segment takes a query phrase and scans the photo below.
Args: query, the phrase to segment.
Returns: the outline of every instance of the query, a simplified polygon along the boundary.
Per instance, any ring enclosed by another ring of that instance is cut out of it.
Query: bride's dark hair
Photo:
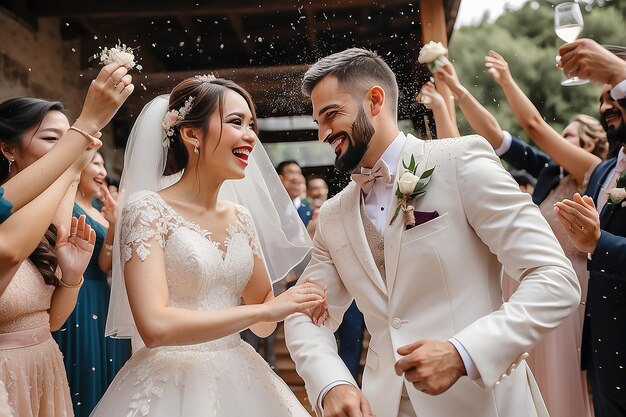
[[[59,102],[27,97],[21,97],[3,101],[0,105],[0,143],[7,147],[20,149],[28,146],[32,137],[28,140],[24,136],[26,132],[34,127],[39,127],[49,111],[65,111],[63,104]],[[28,258],[37,268],[43,277],[45,283],[49,285],[59,285],[59,280],[55,274],[58,264],[54,249],[57,238],[57,228],[51,224],[37,247]],[[4,182],[9,176],[9,163],[6,157],[0,153],[0,183]]]
[[[208,132],[211,116],[217,108],[220,115],[220,121],[223,117],[223,105],[225,92],[230,89],[243,97],[248,105],[252,114],[255,133],[258,133],[256,129],[256,114],[253,102],[249,94],[244,88],[229,80],[207,76],[197,76],[188,78],[179,83],[171,92],[169,101],[168,110],[178,110],[184,107],[186,100],[190,97],[194,98],[190,111],[185,116],[181,123],[173,127],[173,134],[170,138],[170,145],[164,170],[164,175],[171,175],[181,171],[186,167],[189,159],[189,153],[180,137],[180,126],[189,126],[201,129],[204,135]],[[222,130],[220,126],[220,139]]]

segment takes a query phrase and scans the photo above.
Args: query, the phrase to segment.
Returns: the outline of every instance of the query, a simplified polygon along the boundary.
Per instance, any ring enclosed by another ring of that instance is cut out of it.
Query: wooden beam
[[[249,15],[254,14],[266,14],[284,11],[295,11],[299,6],[297,2],[278,0],[239,0],[226,5],[222,2],[210,2],[214,4],[204,4],[195,0],[160,1],[150,0],[144,0],[122,1],[118,0],[102,1],[64,0],[63,7],[59,7],[56,3],[48,1],[37,2],[30,8],[29,12],[39,16],[58,16],[67,18],[80,16],[101,17],[127,17],[139,15],[145,17],[170,16],[180,13],[191,16],[208,15],[228,15],[232,13]],[[381,8],[403,5],[407,5],[413,2],[408,0],[388,0],[384,1],[358,0],[326,2],[312,2],[311,6],[316,10],[338,10],[362,7]]]
[[[254,55],[254,51],[251,39],[247,38],[243,30],[242,24],[240,15],[233,13],[228,14],[228,19],[238,39],[240,40],[242,47],[245,51],[248,59],[252,59]]]
[[[318,48],[317,47],[317,31],[315,17],[315,10],[310,6],[304,7],[306,21],[306,25],[308,37],[312,50],[314,55],[317,55]]]
[[[431,41],[440,42],[447,48],[448,44],[447,30],[446,26],[444,5],[443,0],[420,0],[420,14],[423,45]],[[443,83],[436,83],[436,90],[441,94],[446,102],[450,116],[454,125],[457,125],[454,101],[451,96],[451,92],[447,85]]]

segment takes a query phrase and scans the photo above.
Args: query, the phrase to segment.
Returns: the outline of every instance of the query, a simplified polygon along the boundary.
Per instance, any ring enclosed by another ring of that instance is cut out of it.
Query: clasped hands
[[[582,252],[589,253],[593,253],[595,250],[600,238],[601,232],[599,216],[593,201],[589,196],[582,196],[576,192],[572,200],[566,199],[555,204],[554,210],[558,219],[573,245]]]

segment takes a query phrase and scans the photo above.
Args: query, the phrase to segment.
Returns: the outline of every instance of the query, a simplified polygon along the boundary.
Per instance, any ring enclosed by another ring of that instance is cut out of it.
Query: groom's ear
[[[385,92],[383,88],[377,85],[369,90],[366,96],[366,99],[369,103],[370,111],[372,116],[376,116],[380,114],[385,102]]]

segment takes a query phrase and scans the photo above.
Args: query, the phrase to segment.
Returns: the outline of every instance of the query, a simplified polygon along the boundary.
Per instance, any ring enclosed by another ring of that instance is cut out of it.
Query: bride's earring
[[[195,154],[199,154],[199,150],[198,145],[197,143],[194,147],[193,151]]]
[[[8,173],[11,173],[12,165],[14,161],[14,158],[13,158],[9,160],[8,161]]]

